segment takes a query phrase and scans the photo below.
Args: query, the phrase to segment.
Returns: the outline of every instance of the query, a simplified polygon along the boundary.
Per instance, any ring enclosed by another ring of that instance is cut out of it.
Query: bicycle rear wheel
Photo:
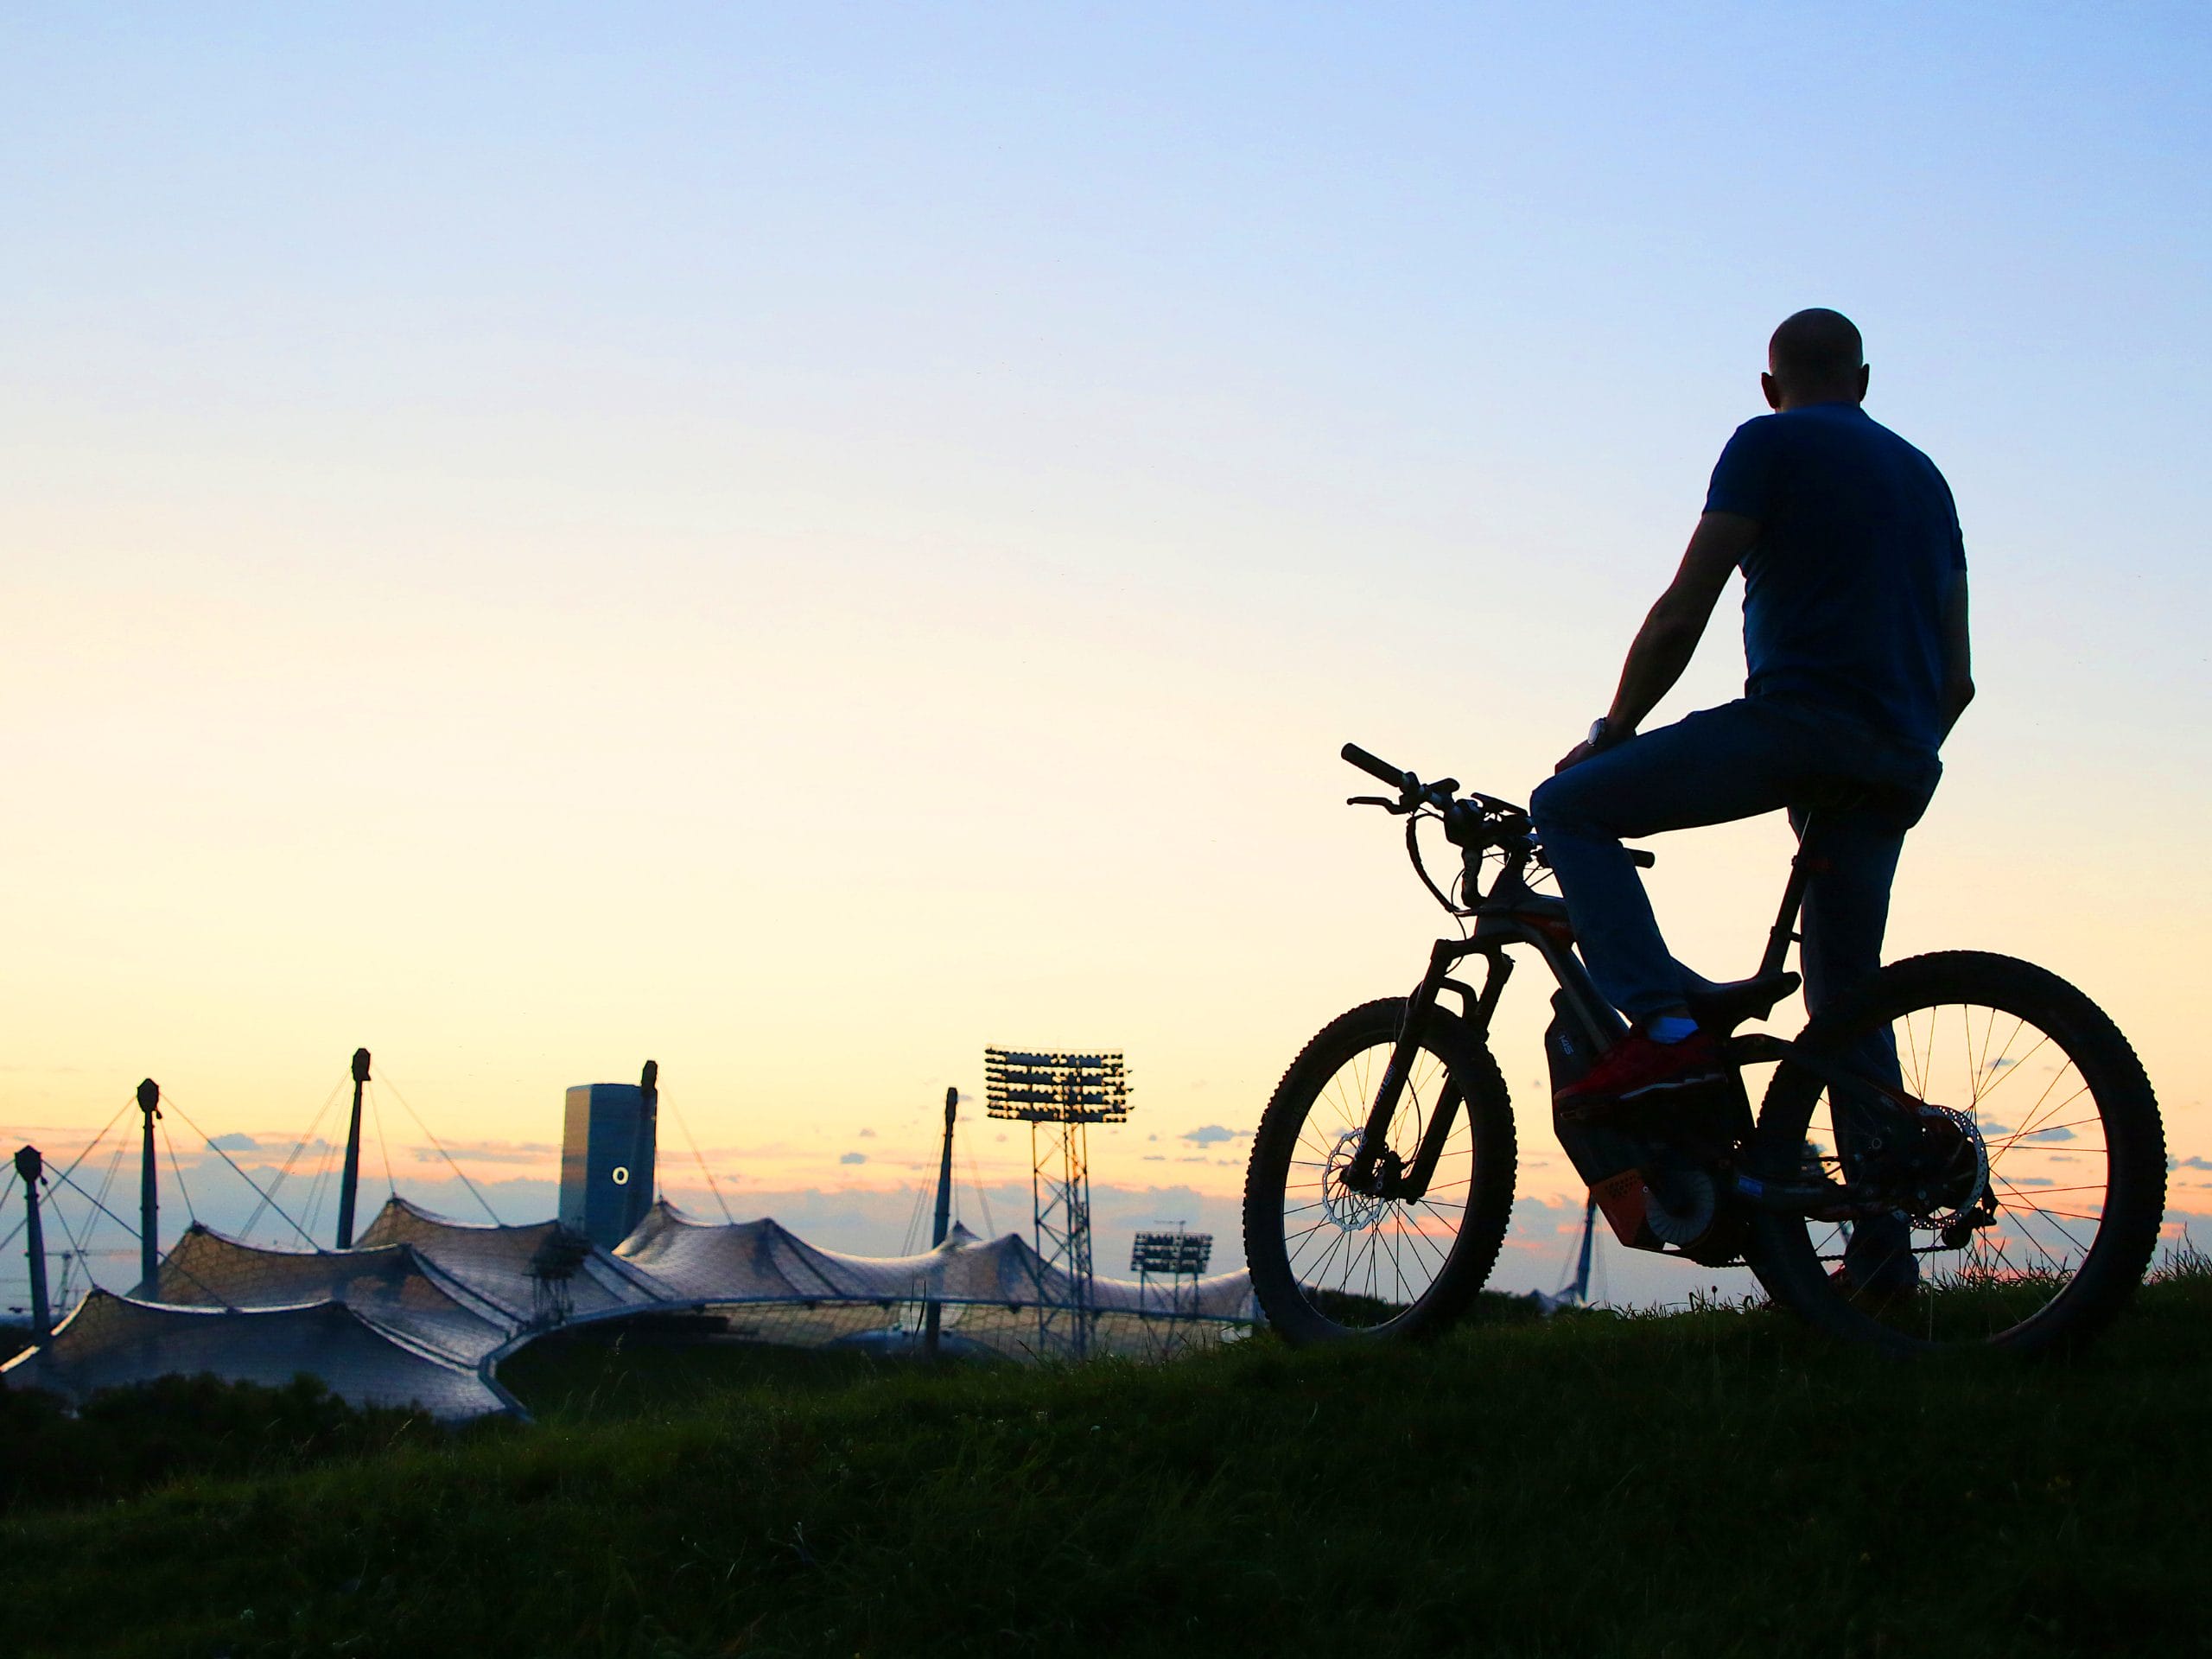
[[[1459,1018],[1432,1009],[1386,1142],[1408,1166],[1436,1112],[1450,1110],[1453,1122],[1425,1196],[1409,1202],[1353,1193],[1341,1184],[1407,1014],[1406,998],[1372,1001],[1338,1017],[1313,1038],[1288,1069],[1263,1114],[1250,1154],[1243,1206],[1243,1243],[1255,1294],[1268,1322],[1291,1343],[1428,1335],[1464,1310],[1490,1274],[1509,1221],[1517,1155],[1505,1084],[1488,1049]]]
[[[1770,1293],[1826,1330],[1903,1353],[1987,1344],[2027,1352],[2081,1344],[2112,1319],[2140,1281],[2156,1244],[2165,1193],[2164,1143],[2154,1093],[2126,1038],[2086,995],[2048,971],[2011,957],[1949,951],[1913,958],[1881,969],[1824,1010],[1798,1039],[1829,1074],[1784,1062],[1773,1077],[1759,1115],[1758,1154],[1764,1169],[1779,1177],[1817,1167],[1830,1178],[1864,1177],[1879,1153],[1865,1149],[1867,1091],[1844,1081],[1884,1070],[1884,1039],[1895,1044],[1897,1090],[1912,1108],[1939,1107],[1959,1147],[1956,1183],[1904,1181],[1897,1212],[1853,1222],[1763,1213],[1753,1263]],[[1868,1230],[1850,1269],[1868,1282],[1837,1279],[1854,1227]]]

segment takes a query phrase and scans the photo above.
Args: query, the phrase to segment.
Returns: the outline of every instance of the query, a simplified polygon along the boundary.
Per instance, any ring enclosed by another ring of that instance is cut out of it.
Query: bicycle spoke
[[[2047,1121],[2051,1114],[2062,1110],[2088,1090],[2086,1083],[2065,1097],[2045,1107],[2044,1103],[2057,1083],[2055,1078],[2039,1100],[2033,1115],[2008,1136],[2005,1144],[2009,1146],[2039,1135],[2048,1135],[2052,1130]]]
[[[1897,1111],[1879,1092],[1808,1080],[1805,1170],[1832,1179],[1894,1182],[1908,1249],[1920,1265],[1920,1292],[1854,1305],[1892,1331],[1930,1344],[2012,1339],[2050,1313],[2090,1258],[2112,1221],[2114,1128],[2086,1056],[2109,1051],[2075,1047],[2074,1026],[2051,1027],[2034,1009],[1968,996],[1907,1007],[1885,1020],[1906,1097],[1967,1116],[1982,1137],[1974,1169],[1986,1170],[1990,1208],[1974,1216],[1973,1184],[1911,1173],[1932,1128],[1898,1127]],[[1802,1246],[1816,1263],[1853,1263],[1853,1227],[1807,1220]],[[1999,958],[1993,963],[1942,970],[1995,975],[1994,984],[2021,985]],[[2046,995],[2031,984],[2014,994],[2034,999]],[[1875,1148],[1872,1135],[1887,1135],[1886,1149]],[[2062,986],[2048,1006],[2063,1007]],[[1860,1273],[1877,1271],[1870,1255]]]
[[[1464,1103],[1454,1098],[1454,1118],[1424,1193],[1419,1200],[1360,1197],[1341,1188],[1342,1173],[1366,1132],[1383,1071],[1395,1042],[1378,1042],[1347,1057],[1318,1091],[1294,1135],[1280,1216],[1289,1266],[1309,1300],[1319,1297],[1357,1324],[1385,1319],[1419,1300],[1445,1270],[1465,1221],[1474,1188],[1473,1147]],[[1382,1140],[1402,1170],[1409,1170],[1453,1083],[1450,1072],[1426,1046],[1416,1050]],[[1338,1306],[1348,1296],[1351,1312]]]

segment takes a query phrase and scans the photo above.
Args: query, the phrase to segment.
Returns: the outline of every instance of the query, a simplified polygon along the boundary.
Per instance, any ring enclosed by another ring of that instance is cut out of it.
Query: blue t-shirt
[[[1759,521],[1759,537],[1744,558],[1746,696],[1784,697],[1840,712],[1931,752],[1943,735],[1943,615],[1955,575],[1966,568],[1962,540],[1948,485],[1929,458],[1850,403],[1828,403],[1757,418],[1737,429],[1712,474],[1705,511],[1739,514]]]

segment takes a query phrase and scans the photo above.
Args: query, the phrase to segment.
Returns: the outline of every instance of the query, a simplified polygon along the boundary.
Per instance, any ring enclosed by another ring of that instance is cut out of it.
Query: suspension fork
[[[1403,1095],[1422,1030],[1440,992],[1448,987],[1460,995],[1466,1007],[1465,1019],[1479,1035],[1485,1033],[1514,964],[1500,949],[1484,949],[1489,968],[1479,995],[1448,976],[1451,967],[1479,947],[1467,940],[1440,940],[1433,948],[1429,966],[1408,1001],[1407,1014],[1364,1126],[1360,1147],[1343,1177],[1345,1185],[1357,1192],[1409,1202],[1424,1196],[1463,1100],[1458,1082],[1447,1077],[1409,1168],[1387,1146],[1387,1131]]]

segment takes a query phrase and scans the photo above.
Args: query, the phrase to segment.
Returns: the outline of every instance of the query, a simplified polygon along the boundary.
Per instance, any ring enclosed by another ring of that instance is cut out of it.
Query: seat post
[[[1790,944],[1802,940],[1796,926],[1809,880],[1823,865],[1814,850],[1818,815],[1807,811],[1777,918],[1770,931],[1758,973],[1762,976],[1779,972],[1784,967]]]

